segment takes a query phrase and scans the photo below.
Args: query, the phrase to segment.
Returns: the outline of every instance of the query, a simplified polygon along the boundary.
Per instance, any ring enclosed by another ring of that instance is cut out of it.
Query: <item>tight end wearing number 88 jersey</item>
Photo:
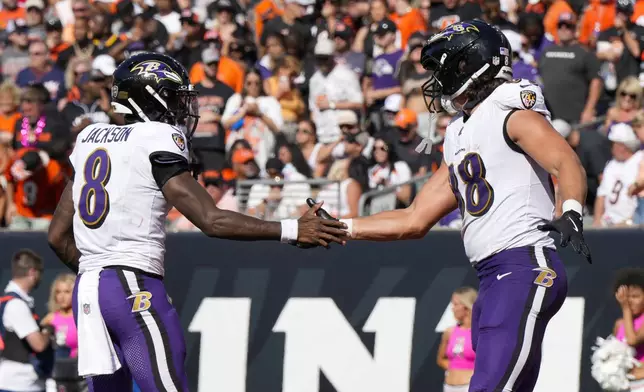
[[[475,371],[470,383],[469,392],[532,391],[538,377],[541,359],[541,343],[549,320],[560,308],[567,293],[567,286],[565,270],[554,249],[554,243],[547,233],[538,230],[537,226],[552,219],[554,214],[554,190],[549,174],[519,148],[507,135],[506,122],[515,110],[530,109],[549,117],[540,89],[524,79],[504,83],[482,102],[469,118],[459,117],[448,126],[444,146],[444,158],[449,170],[449,181],[463,217],[462,237],[467,255],[476,268],[480,281],[479,297],[472,311],[472,341],[476,354]]]

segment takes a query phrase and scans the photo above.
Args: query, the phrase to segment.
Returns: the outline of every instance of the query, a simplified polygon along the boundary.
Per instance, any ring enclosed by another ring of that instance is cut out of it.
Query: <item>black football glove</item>
[[[575,251],[585,256],[588,262],[592,265],[592,259],[589,248],[584,240],[583,231],[583,223],[581,215],[575,211],[571,210],[565,212],[558,218],[546,224],[538,226],[537,229],[543,231],[555,231],[561,235],[560,247],[565,247],[570,243]]]

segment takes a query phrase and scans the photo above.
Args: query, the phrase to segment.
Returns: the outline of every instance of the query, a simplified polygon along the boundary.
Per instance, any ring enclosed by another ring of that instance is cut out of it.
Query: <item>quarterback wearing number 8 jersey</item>
[[[79,273],[73,293],[73,309],[78,331],[78,374],[89,379],[89,390],[95,392],[131,391],[133,378],[142,392],[171,392],[188,390],[185,368],[185,345],[180,321],[164,287],[165,220],[172,205],[208,236],[248,241],[272,239],[304,247],[328,246],[330,242],[342,243],[344,223],[318,218],[315,213],[321,204],[316,205],[298,220],[267,222],[229,211],[219,210],[206,190],[192,177],[190,161],[190,141],[197,124],[196,93],[183,66],[170,57],[155,53],[142,53],[128,58],[115,70],[112,91],[112,105],[115,111],[124,115],[126,125],[92,124],[79,133],[70,159],[74,169],[73,180],[66,186],[51,223],[48,238],[51,246],[64,263]]]
[[[560,232],[563,247],[570,243],[591,262],[590,254],[583,237],[582,208],[586,194],[585,174],[576,155],[566,142],[552,127],[541,89],[528,81],[512,79],[512,54],[507,38],[496,28],[480,20],[453,24],[430,38],[421,53],[421,64],[433,74],[423,87],[430,112],[445,110],[459,115],[449,124],[445,135],[442,165],[424,186],[410,207],[346,221],[351,239],[384,241],[420,238],[445,215],[459,207],[463,219],[462,235],[466,252],[480,279],[479,296],[472,310],[472,343],[476,356],[474,372],[467,389],[471,392],[530,392],[536,384],[541,362],[541,346],[548,321],[561,307],[567,292],[566,273],[548,231]],[[558,178],[560,192],[564,199],[562,216],[554,220],[554,193],[550,175]]]

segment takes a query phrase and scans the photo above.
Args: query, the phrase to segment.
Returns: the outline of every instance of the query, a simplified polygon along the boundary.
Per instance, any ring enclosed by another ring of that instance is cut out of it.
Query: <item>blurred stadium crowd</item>
[[[272,220],[298,216],[306,209],[305,199],[311,196],[323,201],[331,214],[350,218],[366,212],[360,200],[376,192],[390,196],[389,208],[403,207],[411,203],[421,181],[438,168],[442,159],[442,140],[451,117],[447,114],[428,115],[421,87],[429,75],[419,63],[423,43],[435,32],[457,21],[479,18],[500,27],[512,44],[514,75],[541,85],[557,129],[574,148],[587,172],[589,188],[587,209],[597,226],[639,224],[641,214],[637,199],[639,165],[626,163],[641,159],[639,149],[644,137],[643,84],[644,0],[590,0],[590,4],[575,0],[441,0],[259,0],[2,0],[0,19],[0,223],[11,230],[45,230],[71,170],[67,159],[78,131],[95,122],[124,123],[110,108],[110,76],[121,60],[142,50],[168,53],[186,66],[199,93],[200,120],[193,142],[194,155],[203,173],[198,177],[219,206]],[[167,217],[170,230],[195,230],[191,223],[174,210]],[[441,222],[442,226],[459,227],[459,214],[457,210]],[[615,173],[600,187],[605,166],[615,159]],[[433,140],[427,155],[414,151],[424,137]]]

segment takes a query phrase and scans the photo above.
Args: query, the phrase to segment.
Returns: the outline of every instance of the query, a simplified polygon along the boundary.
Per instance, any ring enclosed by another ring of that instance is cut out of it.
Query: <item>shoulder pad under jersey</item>
[[[497,88],[493,94],[493,98],[502,109],[509,110],[515,109],[526,110],[533,110],[543,115],[550,120],[551,116],[549,111],[546,106],[544,96],[541,88],[536,84],[525,79],[515,79],[505,83]]]

